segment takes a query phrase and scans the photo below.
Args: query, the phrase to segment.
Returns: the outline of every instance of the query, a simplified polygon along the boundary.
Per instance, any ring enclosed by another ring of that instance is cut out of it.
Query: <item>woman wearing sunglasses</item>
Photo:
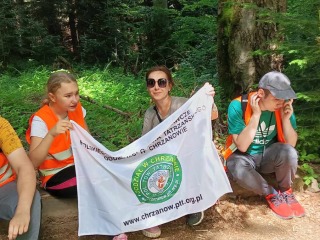
[[[148,132],[169,116],[185,103],[189,99],[182,97],[175,97],[170,95],[170,92],[174,84],[170,70],[164,66],[156,66],[149,70],[146,74],[146,81],[147,89],[155,105],[147,109],[145,113],[144,120],[142,135],[146,134]],[[204,212],[200,212],[196,213],[187,215],[187,224],[193,226],[197,225],[201,223],[204,217]],[[145,236],[151,238],[158,238],[161,234],[161,230],[159,226],[154,226],[156,227],[149,228],[142,231]],[[214,103],[212,109],[212,114],[211,119],[213,120],[218,118],[218,109]],[[211,84],[207,83],[210,86],[209,91],[206,93],[214,97],[215,93],[214,89]]]

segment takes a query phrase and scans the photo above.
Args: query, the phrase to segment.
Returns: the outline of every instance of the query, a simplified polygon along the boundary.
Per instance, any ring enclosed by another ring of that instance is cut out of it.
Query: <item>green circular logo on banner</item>
[[[160,203],[165,201],[171,198],[178,190],[180,186],[182,178],[182,171],[180,163],[178,159],[175,155],[169,154],[158,154],[148,158],[138,165],[134,172],[132,176],[131,187],[136,195],[140,202],[147,203]]]

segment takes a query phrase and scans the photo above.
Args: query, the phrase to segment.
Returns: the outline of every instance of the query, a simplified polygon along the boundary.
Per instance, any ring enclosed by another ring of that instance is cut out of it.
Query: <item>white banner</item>
[[[79,236],[86,235],[115,235],[125,232],[136,231],[165,223],[191,213],[202,211],[214,205],[219,198],[226,193],[232,191],[216,149],[212,141],[211,116],[212,97],[205,94],[205,87],[203,87],[181,107],[168,118],[145,135],[124,148],[114,152],[110,151],[98,142],[89,134],[73,121],[74,128],[71,132],[72,145],[76,168],[78,189],[79,227]]]

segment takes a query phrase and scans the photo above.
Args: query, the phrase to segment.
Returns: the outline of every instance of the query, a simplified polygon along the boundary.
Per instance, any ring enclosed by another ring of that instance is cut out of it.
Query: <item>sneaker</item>
[[[265,198],[271,209],[278,217],[285,219],[290,219],[294,216],[293,212],[288,204],[287,204],[285,199],[282,194],[278,193],[280,194],[270,194],[265,197]]]
[[[160,236],[161,234],[161,230],[159,226],[154,226],[156,227],[152,227],[147,229],[142,230],[143,235],[149,238],[156,238]]]
[[[191,226],[195,226],[200,224],[202,221],[204,217],[204,212],[202,211],[203,212],[199,212],[187,215],[187,224]]]
[[[290,207],[296,217],[301,217],[305,215],[305,211],[304,209],[296,199],[292,192],[292,191],[291,187],[290,189],[282,193],[282,194],[285,199],[287,203]]]
[[[111,239],[113,240],[127,240],[128,238],[126,234],[122,233],[122,234],[116,236]]]

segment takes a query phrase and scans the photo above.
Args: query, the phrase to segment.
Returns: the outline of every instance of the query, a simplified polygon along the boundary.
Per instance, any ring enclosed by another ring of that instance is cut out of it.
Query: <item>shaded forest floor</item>
[[[162,236],[157,239],[168,240],[193,239],[205,240],[206,239],[228,240],[257,239],[262,240],[301,239],[305,240],[318,239],[320,235],[320,193],[313,193],[309,191],[296,192],[296,197],[305,208],[306,212],[306,216],[301,218],[294,218],[290,220],[283,220],[275,216],[267,206],[264,200],[257,196],[249,197],[244,199],[238,198],[228,198],[219,202],[218,204],[206,210],[205,215],[205,219],[201,225],[194,227],[190,227],[185,224],[185,218],[183,217],[169,223],[162,225]],[[76,201],[72,200],[66,203],[65,201],[57,201],[50,196],[45,196],[43,199],[44,207],[46,207],[42,221],[41,240],[77,240],[78,221],[76,205]],[[130,240],[141,240],[146,239],[139,230],[138,232],[128,234]],[[105,236],[86,236],[79,239],[84,240],[98,240],[109,239]],[[5,230],[2,223],[1,228],[0,239],[6,239]]]
[[[296,196],[306,210],[306,216],[302,218],[296,218],[289,220],[282,220],[275,216],[260,197],[251,197],[244,199],[230,199],[222,201],[217,205],[212,207],[205,212],[205,218],[203,223],[199,226],[192,228],[186,225],[184,217],[172,222],[163,225],[161,239],[166,240],[191,239],[217,239],[222,240],[233,239],[259,239],[264,240],[279,239],[317,239],[320,235],[320,193],[313,193],[306,191],[307,192],[297,193]],[[52,219],[46,219],[42,227],[42,240],[59,240],[63,239],[68,240],[73,240],[77,239],[77,216],[63,216]],[[140,231],[129,234],[129,239],[135,240],[146,239]],[[94,239],[99,240],[108,239],[104,236],[97,237],[92,236],[88,237],[81,237],[81,239]]]
[[[205,217],[203,223],[195,227],[191,227],[185,224],[186,219],[183,217],[171,222],[161,225],[162,233],[159,240],[245,240],[249,239],[260,240],[294,240],[296,239],[309,240],[319,239],[320,233],[320,191],[316,192],[305,190],[301,187],[301,179],[296,178],[294,186],[296,190],[295,195],[297,199],[306,210],[306,216],[287,220],[280,219],[274,215],[267,205],[264,199],[249,192],[241,188],[231,181],[234,192],[225,196],[215,205],[205,211]],[[41,191],[43,207],[42,216],[41,236],[39,240],[78,240],[77,232],[78,230],[78,218],[77,199],[56,199],[45,192]],[[129,240],[145,240],[149,239],[142,235],[141,231],[128,233]],[[7,222],[0,221],[0,240],[6,240],[7,228]],[[106,236],[82,236],[80,240],[104,240],[111,239]],[[316,164],[314,168],[317,174],[320,174],[320,165]]]

